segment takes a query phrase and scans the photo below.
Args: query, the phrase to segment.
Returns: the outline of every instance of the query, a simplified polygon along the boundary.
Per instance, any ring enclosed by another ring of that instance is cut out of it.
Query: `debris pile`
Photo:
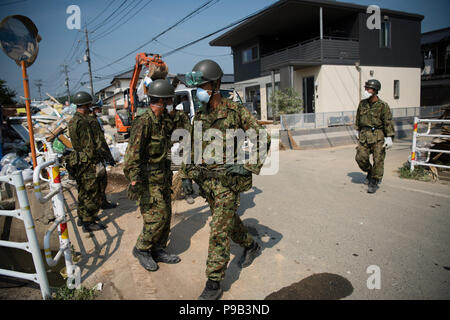
[[[430,148],[431,149],[445,151],[450,151],[450,124],[442,124],[441,129],[440,135],[445,135],[449,138],[434,138],[431,143]],[[437,164],[443,165],[450,166],[450,153],[445,153],[439,152],[441,153],[433,153],[430,162]],[[444,107],[444,114],[438,119],[450,120],[450,106]],[[440,178],[446,176],[450,177],[450,175],[443,174],[445,170],[439,170],[440,174],[439,175]]]
[[[62,105],[53,97],[49,95],[50,99],[43,101],[33,101],[31,105],[32,121],[35,141],[38,154],[43,151],[43,143],[51,144],[54,152],[63,153],[68,149],[72,149],[68,128],[69,123],[76,111],[76,105],[70,104]],[[32,163],[28,127],[25,106],[2,107],[2,132],[3,146],[1,158],[4,154],[0,168],[0,175],[4,175],[17,170],[32,169]],[[128,143],[116,143],[113,132],[109,125],[105,125],[105,139],[110,149],[114,159],[118,163],[122,163]]]

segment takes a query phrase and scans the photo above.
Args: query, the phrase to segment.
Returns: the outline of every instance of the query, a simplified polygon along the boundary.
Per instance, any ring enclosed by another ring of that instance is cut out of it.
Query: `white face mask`
[[[372,97],[372,94],[370,93],[366,90],[365,90],[363,95],[364,99],[368,99]]]
[[[172,112],[173,110],[173,104],[169,104],[171,105],[166,105],[166,108],[168,112]]]

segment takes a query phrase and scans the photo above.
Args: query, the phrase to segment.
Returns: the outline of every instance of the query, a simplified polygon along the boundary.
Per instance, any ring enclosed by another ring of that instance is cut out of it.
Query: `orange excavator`
[[[115,117],[115,124],[118,132],[114,135],[117,142],[121,142],[126,141],[129,137],[132,121],[135,117],[136,111],[138,107],[145,107],[146,101],[139,101],[136,88],[143,66],[149,70],[147,76],[153,80],[160,79],[165,79],[168,73],[168,68],[166,63],[161,58],[160,54],[144,53],[138,53],[136,56],[136,61],[129,87],[128,89],[124,90],[124,107],[121,109],[117,109],[116,103],[114,99]],[[144,93],[147,94],[147,89],[144,85]]]

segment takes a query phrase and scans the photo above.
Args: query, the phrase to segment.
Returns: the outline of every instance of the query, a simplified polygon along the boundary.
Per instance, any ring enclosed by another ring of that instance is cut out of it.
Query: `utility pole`
[[[60,72],[62,72],[66,74],[65,83],[65,84],[67,88],[67,94],[69,105],[71,101],[70,96],[69,84],[68,69],[68,65],[66,64],[64,64],[60,66],[64,67],[62,68],[64,69]]]
[[[39,95],[40,97],[40,101],[42,101],[41,91],[41,87],[43,84],[41,79],[37,79],[39,80],[35,80],[35,86],[39,87],[38,88]]]
[[[89,73],[90,79],[91,92],[91,96],[94,97],[94,92],[92,76],[91,65],[90,52],[89,48],[89,44],[88,35],[87,26],[85,26],[86,45],[86,57],[88,64]]]

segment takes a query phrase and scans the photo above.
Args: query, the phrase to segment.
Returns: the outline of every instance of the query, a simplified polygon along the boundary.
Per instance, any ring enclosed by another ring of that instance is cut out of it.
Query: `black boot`
[[[377,193],[376,192],[378,188],[378,180],[376,179],[371,179],[369,183],[368,189],[368,193],[371,194]]]
[[[83,222],[81,218],[78,218],[77,221],[77,226],[81,227],[83,224]],[[100,218],[96,216],[97,217],[92,218],[94,219],[94,222],[96,222],[100,221]]]
[[[152,249],[152,255],[155,261],[157,262],[161,262],[171,264],[175,264],[180,262],[181,260],[178,256],[174,254],[170,254],[163,249],[161,248],[155,248],[157,249]]]
[[[82,222],[82,228],[83,232],[87,233],[95,231],[103,230],[107,228],[106,226],[101,223],[97,222]]]
[[[155,271],[159,268],[157,264],[154,260],[150,252],[148,251],[143,251],[139,250],[135,247],[134,247],[132,252],[134,257],[136,257],[140,263],[146,270],[151,271]]]
[[[117,207],[117,204],[106,201],[104,201],[101,206],[101,209],[112,209]]]
[[[218,300],[221,296],[223,292],[223,289],[221,288],[221,284],[219,281],[215,281],[208,279],[206,283],[205,287],[202,293],[198,298],[198,300]]]
[[[248,248],[245,248],[244,251],[243,255],[239,261],[239,265],[242,269],[243,268],[250,266],[254,259],[261,254],[261,248],[259,244],[255,241],[254,241],[252,245]]]

